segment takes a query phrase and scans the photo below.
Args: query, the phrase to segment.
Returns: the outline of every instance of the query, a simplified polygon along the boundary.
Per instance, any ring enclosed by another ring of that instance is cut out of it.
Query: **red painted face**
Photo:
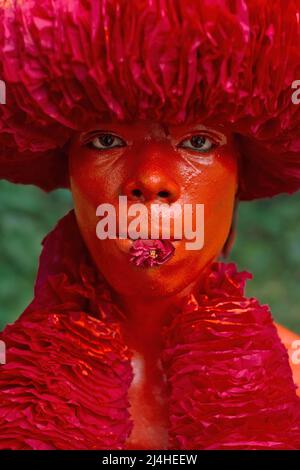
[[[200,278],[205,267],[219,255],[227,238],[231,223],[237,184],[237,155],[231,136],[222,126],[206,127],[202,125],[188,125],[168,126],[146,121],[138,121],[133,123],[100,123],[97,129],[93,128],[78,135],[71,144],[69,156],[69,166],[70,182],[78,224],[87,246],[96,264],[111,285],[119,294],[152,297],[167,296],[178,293]],[[200,250],[186,249],[186,240],[174,241],[175,255],[164,264],[150,268],[136,266],[130,262],[129,250],[133,240],[108,239],[100,240],[96,234],[96,227],[101,217],[96,215],[96,208],[105,202],[114,205],[116,212],[118,232],[119,195],[126,196],[128,207],[136,203],[142,203],[150,212],[151,204],[180,204],[184,214],[185,204],[193,204],[193,229],[197,225],[195,204],[204,204],[204,246]]]

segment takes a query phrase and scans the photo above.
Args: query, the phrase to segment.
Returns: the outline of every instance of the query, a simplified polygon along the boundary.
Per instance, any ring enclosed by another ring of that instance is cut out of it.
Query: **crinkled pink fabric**
[[[148,119],[174,124],[190,121],[219,122],[233,130],[241,153],[239,199],[252,199],[284,192],[292,193],[300,187],[300,107],[291,102],[291,82],[300,78],[300,0],[281,1],[257,0],[97,0],[19,0],[2,2],[0,9],[0,77],[7,83],[7,104],[0,107],[0,176],[14,182],[33,183],[47,190],[66,185],[68,142],[75,132],[100,121],[115,119],[119,120]]]
[[[245,298],[243,294],[245,280],[250,273],[238,273],[233,263],[225,264],[217,263],[212,266],[208,279],[209,289],[199,297],[198,301],[186,306],[185,311],[178,315],[164,333],[166,344],[163,356],[163,364],[170,387],[170,398],[169,409],[170,421],[169,444],[171,449],[202,449],[211,450],[242,449],[300,449],[300,400],[295,397],[295,388],[288,363],[288,356],[285,348],[280,341],[267,305],[261,306],[255,298]]]
[[[124,340],[119,325],[123,314],[113,302],[110,288],[92,263],[80,235],[73,210],[71,211],[45,239],[35,290],[34,300],[14,324],[6,327],[0,338],[7,344],[7,364],[0,366],[0,449],[124,449],[134,424],[131,418],[127,391],[133,378],[131,361],[132,355]],[[162,331],[163,343],[162,366],[168,382],[169,449],[300,449],[300,400],[296,395],[287,353],[279,338],[268,307],[260,305],[256,299],[244,297],[245,282],[251,275],[247,272],[237,272],[235,264],[213,263],[207,272],[200,291],[187,297],[182,308]]]

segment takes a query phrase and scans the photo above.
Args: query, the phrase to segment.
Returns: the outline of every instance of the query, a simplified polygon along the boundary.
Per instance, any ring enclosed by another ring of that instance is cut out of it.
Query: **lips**
[[[144,267],[151,267],[164,264],[166,262],[174,255],[175,250],[174,246],[170,240],[162,239],[158,239],[154,240],[150,239],[139,239],[134,241],[130,249],[131,256],[130,261],[137,266]]]

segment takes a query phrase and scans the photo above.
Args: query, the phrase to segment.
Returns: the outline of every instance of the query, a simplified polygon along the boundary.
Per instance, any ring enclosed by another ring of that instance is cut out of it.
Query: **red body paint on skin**
[[[121,325],[127,344],[139,357],[143,366],[140,370],[140,382],[131,389],[130,395],[131,409],[136,425],[130,445],[147,448],[147,432],[143,432],[143,412],[147,418],[147,427],[158,426],[161,431],[155,431],[156,444],[152,440],[151,445],[164,448],[167,422],[164,382],[159,364],[162,347],[161,331],[163,326],[168,324],[171,313],[180,309],[183,300],[193,289],[208,267],[219,255],[229,233],[237,188],[237,154],[229,130],[217,124],[208,128],[199,123],[171,126],[148,121],[136,121],[128,123],[99,123],[97,129],[117,137],[118,147],[101,150],[93,147],[90,143],[95,137],[95,129],[90,129],[72,142],[69,155],[70,186],[72,191],[77,221],[81,232],[94,261],[115,292],[115,301],[125,313],[126,319]],[[142,203],[149,209],[153,203],[205,205],[204,246],[201,250],[186,250],[185,239],[172,241],[173,250],[168,240],[152,240],[148,242],[128,239],[111,239],[99,240],[94,232],[97,224],[96,209],[100,203],[109,203],[115,206],[118,215],[119,195],[127,196],[128,207],[136,203]],[[198,135],[204,136],[213,143],[208,151],[203,152],[190,148],[193,142],[187,139]],[[150,265],[156,269],[144,268]]]

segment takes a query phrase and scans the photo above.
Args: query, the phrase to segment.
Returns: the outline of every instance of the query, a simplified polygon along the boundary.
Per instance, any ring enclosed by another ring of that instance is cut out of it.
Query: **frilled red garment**
[[[1,336],[7,346],[7,364],[0,366],[0,449],[123,449],[133,427],[127,393],[133,377],[131,362],[132,353],[124,343],[119,325],[122,313],[112,301],[111,290],[92,263],[81,238],[72,210],[45,239],[35,290],[34,300],[14,324],[6,327]],[[161,359],[168,383],[169,417],[169,449],[300,449],[300,401],[296,394],[286,349],[281,342],[267,306],[261,306],[255,298],[246,298],[243,293],[246,280],[252,276],[246,272],[238,273],[234,264],[214,263],[207,274],[203,290],[196,296],[188,295],[183,309],[162,332],[165,344]]]

